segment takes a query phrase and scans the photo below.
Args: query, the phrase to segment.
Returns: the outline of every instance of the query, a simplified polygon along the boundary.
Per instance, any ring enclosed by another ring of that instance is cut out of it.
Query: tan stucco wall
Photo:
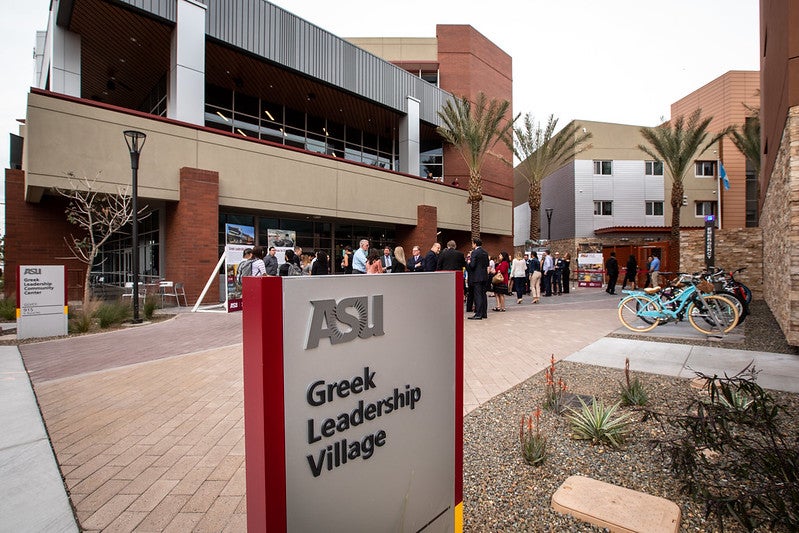
[[[383,37],[352,37],[345,40],[389,62],[405,61],[422,62],[438,62],[438,47],[436,38]]]
[[[29,200],[36,201],[42,188],[66,187],[66,172],[92,178],[100,172],[97,180],[110,192],[115,192],[117,185],[128,185],[131,179],[130,160],[122,132],[127,129],[141,130],[148,135],[140,160],[139,195],[144,198],[179,201],[179,171],[183,166],[219,172],[220,205],[281,212],[288,216],[316,215],[357,220],[417,225],[417,205],[437,206],[439,228],[468,231],[470,213],[466,191],[411,177],[313,154],[296,151],[160,120],[123,113],[39,94],[30,94],[25,143],[26,194]],[[482,232],[504,235],[512,234],[512,202],[488,197],[482,204]]]

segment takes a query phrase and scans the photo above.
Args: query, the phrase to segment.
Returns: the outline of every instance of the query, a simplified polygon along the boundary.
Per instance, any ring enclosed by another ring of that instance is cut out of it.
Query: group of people
[[[441,244],[436,242],[423,256],[419,246],[413,246],[411,256],[407,258],[403,246],[396,246],[393,251],[388,245],[383,248],[382,254],[375,248],[370,251],[368,239],[362,239],[359,244],[359,248],[353,252],[351,246],[345,246],[342,254],[341,267],[346,274],[369,274],[415,272],[432,272],[442,270],[462,270],[466,264],[464,253],[457,250],[455,241],[449,241],[446,248],[442,252]]]
[[[305,254],[300,246],[296,246],[292,249],[286,250],[284,254],[285,260],[281,265],[276,256],[277,249],[273,246],[267,247],[256,246],[252,248],[246,248],[243,252],[243,260],[239,263],[237,271],[239,275],[256,276],[285,276],[308,275],[323,275],[329,273],[328,256],[323,250],[318,252]]]
[[[506,296],[516,293],[517,304],[523,303],[524,295],[530,294],[534,305],[542,298],[568,293],[571,273],[569,253],[565,253],[562,258],[558,251],[554,255],[548,250],[543,251],[540,259],[536,251],[528,253],[516,252],[512,261],[508,253],[503,250],[493,259],[483,250],[481,239],[474,239],[472,244],[473,250],[467,257],[466,277],[467,281],[467,291],[466,310],[475,314],[468,319],[487,319],[487,298],[490,292],[496,297],[496,304],[492,311],[506,312]],[[483,273],[483,259],[485,259],[485,277]]]
[[[619,266],[615,252],[611,252],[609,257],[605,263],[605,268],[607,279],[607,284],[606,293],[613,295],[617,294],[615,290],[619,274]],[[647,276],[645,284],[645,287],[653,287],[658,286],[659,282],[660,260],[658,256],[654,255],[649,255],[646,267]],[[622,290],[626,289],[628,282],[633,289],[637,289],[638,264],[635,255],[630,254],[625,267],[626,271],[622,284]]]

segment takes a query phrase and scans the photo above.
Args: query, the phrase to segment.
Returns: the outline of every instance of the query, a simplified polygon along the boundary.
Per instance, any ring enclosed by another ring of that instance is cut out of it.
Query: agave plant
[[[579,397],[582,407],[580,411],[569,408],[572,414],[568,415],[572,431],[572,438],[579,440],[590,440],[592,444],[606,443],[615,448],[621,447],[629,432],[630,414],[626,413],[614,418],[614,414],[619,407],[619,402],[607,409],[602,401],[597,399],[589,406]]]

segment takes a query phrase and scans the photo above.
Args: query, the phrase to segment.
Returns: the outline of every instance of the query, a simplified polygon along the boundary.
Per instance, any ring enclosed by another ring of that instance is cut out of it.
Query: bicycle
[[[618,306],[618,315],[622,324],[631,331],[642,332],[650,331],[659,325],[671,321],[682,321],[686,314],[691,325],[698,331],[707,335],[713,335],[718,332],[727,333],[737,326],[739,315],[736,306],[724,296],[703,293],[712,291],[712,284],[698,276],[681,274],[678,281],[688,285],[668,300],[661,300],[659,288],[639,290],[627,290],[623,291],[627,296],[622,299]]]

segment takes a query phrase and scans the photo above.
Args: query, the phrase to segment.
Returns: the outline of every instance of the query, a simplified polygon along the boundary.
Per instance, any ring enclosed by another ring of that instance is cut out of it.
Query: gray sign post
[[[715,215],[709,215],[705,217],[705,244],[704,248],[705,266],[708,270],[715,265]]]

